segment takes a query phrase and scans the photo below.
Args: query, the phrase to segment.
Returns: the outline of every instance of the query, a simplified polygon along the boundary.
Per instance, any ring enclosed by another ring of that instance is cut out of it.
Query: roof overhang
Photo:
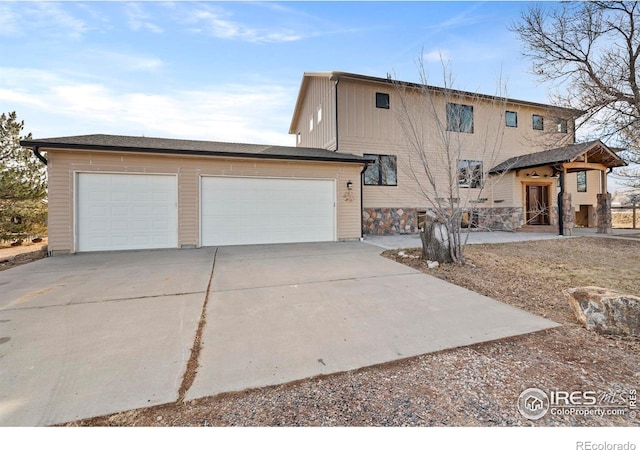
[[[583,143],[570,145],[544,151],[527,154],[511,158],[490,169],[489,174],[495,174],[508,172],[512,170],[517,170],[545,166],[554,166],[558,167],[565,165],[571,168],[567,171],[578,171],[590,167],[586,160],[592,163],[608,169],[628,165],[615,152],[599,140]],[[581,167],[579,163],[581,159],[586,162]]]
[[[44,151],[51,149],[78,151],[119,152],[164,155],[241,158],[280,160],[329,162],[365,164],[369,162],[368,158],[350,154],[338,153],[323,149],[313,148],[274,146],[251,144],[238,144],[208,141],[195,141],[110,135],[87,135],[56,138],[23,140],[19,142],[21,146]],[[118,139],[128,143],[129,144],[118,144]],[[104,143],[109,139],[113,140],[114,144]],[[150,142],[162,145],[149,145]]]

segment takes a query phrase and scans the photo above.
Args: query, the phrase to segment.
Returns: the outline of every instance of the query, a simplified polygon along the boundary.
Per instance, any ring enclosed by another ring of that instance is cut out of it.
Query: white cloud
[[[80,37],[90,29],[85,22],[64,10],[54,3],[42,2],[18,2],[0,4],[0,35],[11,36],[24,36],[35,33],[48,38],[66,37],[76,39]]]
[[[89,83],[43,72],[0,68],[0,78],[8,81],[9,89],[0,89],[0,104],[9,106],[9,110],[16,110],[25,121],[28,131],[32,131],[36,137],[45,137],[92,133],[125,134],[267,144],[294,145],[293,138],[287,134],[292,105],[295,99],[295,91],[290,88],[271,84],[204,86],[191,90],[176,90],[164,92],[118,92],[100,83]]]
[[[84,59],[87,60],[99,60],[100,64],[106,64],[120,69],[126,71],[156,71],[164,66],[164,62],[160,59],[156,57],[150,57],[146,56],[122,53],[105,50],[92,50],[87,52]]]
[[[0,3],[0,36],[4,35],[5,36],[17,35],[21,33],[18,25],[20,23],[19,18],[15,11],[7,4]]]
[[[236,40],[258,43],[272,43],[297,41],[303,37],[296,32],[288,29],[274,30],[259,29],[246,26],[230,19],[230,14],[218,8],[207,7],[190,11],[185,21],[189,24],[194,24],[192,31],[210,34],[217,38],[223,39]]]
[[[424,54],[423,53],[423,57],[426,62],[446,62],[452,59],[451,54],[448,50],[444,49],[436,49]]]
[[[127,3],[125,6],[125,13],[127,17],[128,24],[131,29],[135,31],[144,30],[150,31],[154,33],[162,33],[163,29],[150,21],[150,17],[144,10],[140,4],[136,3]]]

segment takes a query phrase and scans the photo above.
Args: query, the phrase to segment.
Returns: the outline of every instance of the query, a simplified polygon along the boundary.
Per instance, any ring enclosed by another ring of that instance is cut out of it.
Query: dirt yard
[[[464,267],[445,266],[434,270],[426,269],[418,259],[398,256],[396,251],[385,252],[386,256],[504,302],[544,316],[561,324],[558,328],[518,337],[430,354],[354,371],[309,379],[283,385],[226,394],[184,403],[170,404],[71,423],[67,426],[639,426],[640,419],[628,410],[625,415],[547,415],[535,421],[522,417],[516,407],[517,398],[525,388],[536,387],[546,390],[597,391],[599,402],[617,405],[640,387],[640,342],[636,339],[607,338],[590,333],[578,325],[561,293],[564,288],[586,285],[598,285],[640,295],[640,241],[593,238],[576,238],[511,244],[468,246],[467,253],[470,264]],[[411,256],[418,251],[406,251]]]
[[[19,246],[4,245],[0,245],[0,271],[2,271],[46,257],[47,253],[47,238],[43,238],[42,241],[35,243],[29,242]]]

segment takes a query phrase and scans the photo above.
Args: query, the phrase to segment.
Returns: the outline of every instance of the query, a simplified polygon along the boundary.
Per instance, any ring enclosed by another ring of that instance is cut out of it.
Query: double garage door
[[[200,215],[195,208],[183,208],[182,212],[193,209],[194,217],[184,220],[200,220],[200,245],[207,246],[295,242],[335,241],[335,184],[333,180],[232,177],[200,177]],[[178,217],[178,181],[176,175],[120,174],[83,173],[78,175],[77,190],[77,251],[125,250],[178,247],[179,222]]]

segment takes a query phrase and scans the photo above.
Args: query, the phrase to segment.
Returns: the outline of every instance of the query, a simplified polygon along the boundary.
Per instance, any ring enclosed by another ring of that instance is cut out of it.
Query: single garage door
[[[331,241],[335,240],[335,182],[331,180],[290,179],[282,178],[223,177],[201,177],[201,234],[203,246],[304,242]]]
[[[77,251],[125,250],[136,249],[176,248],[178,243],[177,200],[177,181],[175,175],[117,174],[82,173],[78,175],[77,190]]]

